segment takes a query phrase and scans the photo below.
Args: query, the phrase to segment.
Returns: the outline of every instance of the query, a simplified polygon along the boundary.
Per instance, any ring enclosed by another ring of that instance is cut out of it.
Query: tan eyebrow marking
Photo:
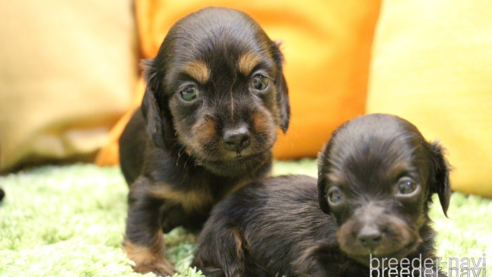
[[[197,81],[202,84],[204,84],[209,80],[210,76],[210,71],[206,64],[204,62],[200,61],[194,61],[185,65],[183,69],[184,72],[189,75]]]
[[[245,53],[239,58],[238,65],[239,71],[246,76],[248,76],[254,68],[261,61],[261,57],[253,53]]]
[[[345,178],[342,176],[338,174],[332,172],[325,175],[327,179],[336,184],[341,184],[345,182]]]

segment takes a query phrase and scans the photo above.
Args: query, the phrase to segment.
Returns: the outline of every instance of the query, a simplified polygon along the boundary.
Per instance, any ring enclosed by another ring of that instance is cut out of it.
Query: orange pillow
[[[402,0],[384,2],[375,39],[367,108],[368,113],[383,112],[396,114],[405,118],[417,125],[427,139],[439,139],[448,150],[450,162],[455,168],[451,175],[452,188],[458,191],[492,197],[492,24],[492,2],[488,0],[462,1],[436,0]]]
[[[0,172],[11,170],[23,165],[64,160],[79,160],[92,161],[98,150],[107,143],[108,133],[124,112],[129,109],[133,93],[138,76],[135,46],[137,39],[133,14],[129,1],[101,1],[97,0],[79,1],[54,0],[49,2],[34,0],[1,2],[0,10]]]
[[[291,122],[287,135],[280,135],[274,150],[275,157],[281,159],[307,157],[315,157],[334,129],[343,122],[356,116],[364,114],[370,52],[375,25],[379,10],[380,0],[369,0],[365,1],[351,0],[342,1],[334,0],[314,0],[309,2],[276,0],[227,1],[223,0],[201,1],[197,0],[185,1],[167,1],[137,0],[135,3],[138,28],[141,40],[141,47],[144,58],[153,58],[167,32],[176,21],[188,14],[208,6],[225,6],[242,10],[259,22],[271,39],[283,41],[282,50],[286,60],[284,71],[289,88],[292,115]],[[115,130],[117,137],[122,130]],[[118,154],[106,154],[107,157]]]

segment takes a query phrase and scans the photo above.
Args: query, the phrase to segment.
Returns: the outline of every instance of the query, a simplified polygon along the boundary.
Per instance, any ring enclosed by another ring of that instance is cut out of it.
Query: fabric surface
[[[439,0],[432,1],[420,0],[405,0],[395,1],[384,1],[374,41],[367,109],[367,113],[382,112],[396,114],[414,123],[423,133],[426,138],[431,140],[438,139],[448,150],[448,156],[451,163],[455,168],[452,175],[452,188],[458,191],[492,197],[492,34],[492,2],[488,0],[455,1]]]
[[[69,158],[88,159],[102,146],[106,144],[109,130],[129,107],[135,84],[138,76],[136,34],[131,1],[74,1],[52,0],[42,1],[20,0],[18,1],[0,1],[0,169],[3,170],[27,163],[71,159]]]
[[[75,277],[84,276],[112,277],[117,276],[143,276],[133,272],[122,247],[126,213],[126,199],[128,188],[118,167],[99,168],[93,165],[80,164],[71,166],[57,167],[49,166],[0,177],[0,185],[6,192],[6,197],[0,206],[0,276],[8,277],[31,276]],[[471,258],[480,258],[485,252],[487,260],[487,276],[491,276],[492,266],[489,260],[492,255],[492,226],[487,219],[492,217],[492,200],[458,193],[453,193],[447,219],[443,215],[437,197],[431,209],[430,216],[436,223],[432,226],[438,231],[437,244],[438,254],[446,260],[450,257]],[[196,237],[178,228],[165,235],[168,255],[182,273],[173,277],[205,277],[188,267],[192,259]],[[275,162],[274,167],[274,175],[283,174],[307,174],[316,177],[317,169],[315,160],[303,160],[298,162]],[[156,276],[151,274],[145,276]]]
[[[285,136],[279,132],[279,139],[274,149],[274,156],[280,159],[306,157],[315,157],[334,129],[343,122],[356,116],[364,114],[369,63],[373,34],[379,10],[380,0],[355,1],[318,0],[306,2],[274,0],[270,1],[256,0],[243,2],[239,1],[234,2],[221,0],[203,1],[193,0],[187,1],[136,0],[135,5],[138,29],[140,38],[140,44],[144,58],[154,58],[162,41],[170,27],[178,20],[190,13],[209,6],[224,6],[241,10],[253,17],[263,28],[271,39],[283,41],[282,48],[285,58],[285,75],[289,88],[292,118],[289,130]],[[98,160],[99,164],[110,164],[117,159],[117,139],[122,130],[119,125],[113,131],[115,140],[103,152],[102,157]],[[140,105],[140,101],[136,101],[136,106]]]

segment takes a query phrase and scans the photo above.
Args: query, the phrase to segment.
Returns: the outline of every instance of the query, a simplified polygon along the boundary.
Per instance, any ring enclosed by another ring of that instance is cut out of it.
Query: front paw
[[[161,259],[153,261],[149,263],[145,263],[145,262],[137,264],[136,263],[133,267],[134,271],[143,274],[151,272],[159,276],[171,276],[175,274],[176,272],[173,265],[169,260],[162,258]]]
[[[159,233],[156,237],[153,244],[145,246],[139,245],[133,243],[129,240],[125,239],[124,245],[125,249],[128,259],[133,262],[132,266],[135,272],[141,273],[143,274],[151,272],[161,276],[172,276],[175,272],[173,264],[164,256],[164,242],[162,238],[162,234]]]

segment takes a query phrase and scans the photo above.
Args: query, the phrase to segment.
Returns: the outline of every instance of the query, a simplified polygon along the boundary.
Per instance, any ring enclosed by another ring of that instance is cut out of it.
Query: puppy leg
[[[220,223],[207,225],[215,230],[205,230],[202,232],[210,235],[204,236],[199,243],[198,251],[192,264],[202,271],[207,276],[219,277],[260,276],[258,275],[252,275],[246,272],[247,268],[246,254],[244,248],[246,243],[242,235],[242,232],[236,228],[228,228],[219,226]],[[215,232],[221,232],[221,235],[216,235]]]
[[[143,177],[139,177],[131,187],[129,198],[129,205],[126,229],[126,235],[124,245],[128,258],[136,263],[133,267],[136,272],[143,273],[153,272],[158,275],[165,276],[175,274],[174,268],[171,262],[165,258],[164,251],[165,247],[162,230],[160,224],[160,207],[163,203],[163,200],[154,198],[149,195],[150,181]]]

